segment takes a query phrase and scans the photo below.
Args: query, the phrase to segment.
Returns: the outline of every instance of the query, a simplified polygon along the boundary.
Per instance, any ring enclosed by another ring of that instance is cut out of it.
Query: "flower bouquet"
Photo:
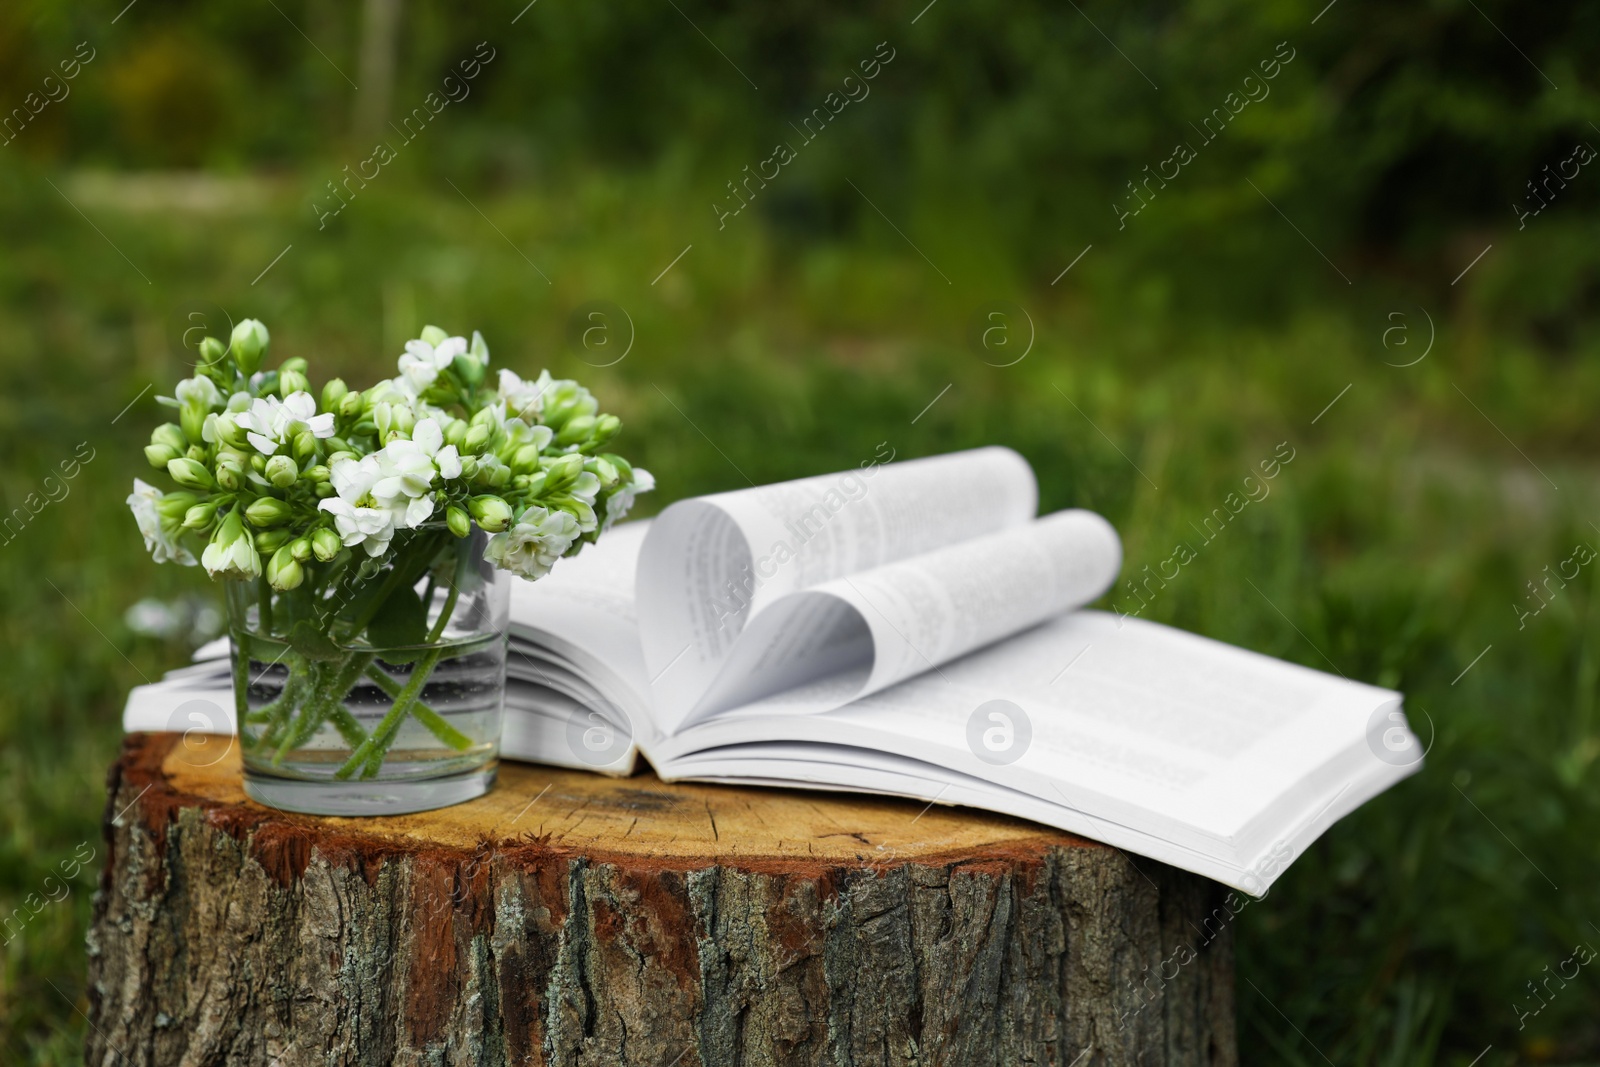
[[[488,347],[476,331],[470,341],[429,325],[400,355],[398,376],[359,393],[334,378],[314,398],[301,357],[261,371],[270,336],[260,321],[246,320],[233,329],[230,342],[204,338],[196,373],[161,400],[177,417],[155,429],[144,455],[176,485],[165,492],[136,478],[128,503],[155,561],[201,566],[226,585],[235,706],[248,794],[276,807],[330,814],[415,811],[457,802],[485,792],[493,782],[505,685],[508,572],[532,581],[600,535],[654,484],[650,474],[605,449],[621,427],[578,382],[542,375],[529,381],[503,368],[491,385]]]

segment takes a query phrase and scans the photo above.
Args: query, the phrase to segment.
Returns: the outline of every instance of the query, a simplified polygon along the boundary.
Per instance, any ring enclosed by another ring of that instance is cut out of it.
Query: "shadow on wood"
[[[90,934],[90,1065],[559,1064],[682,1067],[744,1064],[1235,1065],[1231,929],[1220,886],[1058,831],[988,813],[865,796],[615,779],[522,764],[501,764],[498,788],[472,803],[425,814],[373,819],[320,818],[277,812],[246,800],[230,739],[131,734],[110,773],[105,833],[109,847]]]

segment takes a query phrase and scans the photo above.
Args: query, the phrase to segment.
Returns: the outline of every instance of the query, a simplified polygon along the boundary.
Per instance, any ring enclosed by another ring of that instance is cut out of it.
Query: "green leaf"
[[[288,640],[295,651],[308,660],[321,661],[331,661],[340,659],[345,655],[326,632],[322,631],[310,620],[303,619],[294,624],[288,635]]]
[[[361,618],[373,604],[375,599],[383,589],[383,576],[381,575],[363,583],[350,594],[338,611],[338,618],[352,623]]]
[[[426,610],[415,590],[409,586],[400,586],[391,593],[367,627],[367,639],[375,649],[386,649],[423,644],[427,639]]]

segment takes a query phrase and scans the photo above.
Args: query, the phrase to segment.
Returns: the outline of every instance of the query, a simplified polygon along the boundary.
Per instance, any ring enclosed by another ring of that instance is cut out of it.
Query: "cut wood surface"
[[[1231,929],[1223,889],[1197,877],[1049,828],[989,813],[863,795],[622,779],[506,762],[490,795],[436,812],[381,818],[322,818],[278,812],[246,800],[231,739],[135,733],[109,774],[105,830],[108,846],[89,942],[91,1023],[86,1062],[98,1065],[549,1064],[607,1065],[868,1064],[1235,1064]]]

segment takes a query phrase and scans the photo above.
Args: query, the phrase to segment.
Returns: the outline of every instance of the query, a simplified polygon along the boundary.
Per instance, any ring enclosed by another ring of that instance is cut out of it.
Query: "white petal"
[[[335,417],[333,413],[324,413],[306,420],[309,429],[316,438],[323,439],[333,435],[335,428]]]
[[[283,402],[283,408],[294,421],[308,421],[316,412],[316,403],[313,397],[306,391],[300,390],[289,395]]]
[[[405,526],[413,528],[420,524],[430,517],[434,509],[434,503],[431,497],[421,496],[411,501],[405,512]]]
[[[411,437],[412,442],[425,454],[431,456],[438,451],[443,441],[442,432],[437,421],[432,418],[425,418],[415,424]]]
[[[278,447],[278,443],[255,432],[248,432],[247,437],[248,442],[261,453],[269,456],[275,454]]]
[[[447,445],[434,456],[440,475],[446,479],[456,479],[462,474],[462,468],[457,449],[454,445]]]

